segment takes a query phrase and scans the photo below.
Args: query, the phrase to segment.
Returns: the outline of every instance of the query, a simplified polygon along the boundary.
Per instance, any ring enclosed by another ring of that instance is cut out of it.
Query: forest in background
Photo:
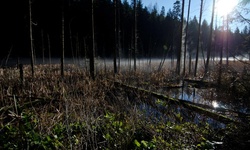
[[[250,22],[249,18],[244,18],[241,13],[234,10],[236,14],[227,18],[221,26],[201,20],[204,0],[200,0],[200,15],[189,20],[184,19],[185,0],[176,0],[171,9],[166,11],[163,7],[159,13],[155,6],[151,8],[144,7],[141,0],[126,1],[116,0],[15,0],[4,1],[2,6],[6,7],[2,16],[3,21],[2,34],[3,38],[1,54],[0,81],[0,149],[148,149],[247,149],[250,145],[250,68],[249,61],[228,61],[229,56],[244,55],[249,56]],[[231,22],[236,20],[246,24],[245,29],[232,31],[230,27]],[[44,62],[41,66],[35,58],[51,58],[57,61],[60,56],[60,61],[55,64]],[[117,67],[117,61],[121,58],[127,58],[128,66]],[[241,0],[244,6],[238,10],[250,11],[246,6],[250,0]],[[213,6],[211,22],[218,22],[214,16],[215,0],[213,0]],[[7,63],[15,60],[20,57],[13,68]],[[85,64],[75,63],[75,58],[82,58]],[[30,65],[22,62],[25,58],[31,58]],[[139,58],[147,58],[147,62],[141,63]],[[106,59],[99,58],[114,58],[106,65]],[[189,65],[185,64],[185,58],[189,58]],[[171,58],[171,64],[168,62],[164,63],[167,58]],[[222,60],[227,56],[227,62]],[[201,64],[203,58],[205,67]],[[71,60],[70,64],[64,60]],[[172,67],[167,69],[166,64]],[[134,62],[132,71],[132,58]],[[220,60],[214,58],[220,56]]]
[[[63,5],[62,0],[33,0],[31,5],[32,9],[32,21],[33,39],[34,53],[36,58],[49,57],[60,57],[62,46],[61,42],[62,14],[62,8],[64,8],[65,48],[65,57],[83,57],[88,56],[88,52],[92,49],[92,34],[91,11],[91,0],[65,0]],[[138,58],[153,57],[163,57],[164,54],[168,57],[176,57],[179,46],[181,22],[181,3],[174,3],[172,9],[166,10],[163,6],[159,13],[156,7],[150,8],[145,7],[140,0],[137,2],[137,42],[138,40],[137,55]],[[116,27],[119,37],[116,42],[115,27],[115,10],[113,1],[109,0],[99,0],[94,2],[95,34],[95,57],[113,58],[113,50],[115,47],[115,43],[118,43],[120,56],[126,58],[131,57],[134,43],[134,15],[133,2],[130,3],[126,0],[122,2],[117,0],[117,8],[116,17],[117,15]],[[29,9],[29,1],[23,1],[16,0],[12,1],[5,1],[3,6],[7,9],[2,16],[3,31],[2,38],[4,40],[1,52],[1,58],[30,57]],[[227,41],[230,56],[243,55],[249,53],[249,43],[250,27],[246,26],[241,32],[237,27],[235,31],[228,30]],[[198,28],[198,19],[195,17],[189,21],[189,28],[187,36],[187,54],[194,56],[196,51]],[[224,32],[221,26],[215,26],[214,31],[213,48],[211,52],[211,57],[219,56],[219,46]],[[201,50],[205,53],[207,49],[210,26],[207,20],[203,20],[201,28]]]

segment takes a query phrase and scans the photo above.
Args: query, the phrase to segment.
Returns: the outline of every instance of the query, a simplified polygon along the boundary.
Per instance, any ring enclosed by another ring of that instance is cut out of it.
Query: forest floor
[[[122,71],[114,76],[112,69],[99,69],[96,73],[96,79],[92,80],[87,70],[75,65],[65,65],[64,79],[60,76],[60,65],[36,65],[34,77],[31,76],[30,70],[30,66],[23,65],[23,76],[20,78],[20,70],[16,68],[10,68],[0,69],[0,149],[244,149],[250,146],[250,130],[249,122],[250,118],[248,112],[250,108],[250,79],[249,64],[240,62],[230,62],[228,68],[224,65],[220,68],[217,64],[209,71],[209,80],[202,80],[202,67],[199,71],[198,78],[193,78],[187,74],[185,78],[196,82],[188,83],[187,87],[202,88],[207,90],[211,88],[215,88],[217,93],[215,97],[219,99],[223,98],[229,100],[230,96],[230,103],[237,103],[245,107],[241,112],[235,111],[230,111],[226,109],[220,110],[211,107],[204,104],[198,104],[191,102],[184,102],[175,97],[166,93],[158,93],[165,89],[183,88],[182,80],[173,71],[168,69],[145,71],[139,69],[135,72],[131,70]],[[216,83],[220,75],[220,84]],[[236,118],[231,117],[232,113]],[[221,69],[221,74],[217,70]]]

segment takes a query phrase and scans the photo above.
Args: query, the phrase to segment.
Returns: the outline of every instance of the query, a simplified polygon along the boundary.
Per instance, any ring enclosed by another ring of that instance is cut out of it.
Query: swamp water
[[[226,93],[218,92],[216,88],[206,87],[205,89],[204,87],[198,88],[190,86],[188,82],[184,82],[184,86],[176,87],[169,87],[159,88],[157,92],[163,95],[165,95],[171,98],[187,101],[192,103],[198,106],[206,109],[212,112],[223,115],[236,121],[247,122],[246,118],[250,115],[250,109],[246,104],[240,103],[233,99],[229,96],[225,97]],[[159,102],[159,100],[155,98],[154,100],[157,105],[153,107],[148,104],[144,103],[139,106],[140,109],[144,111],[147,116],[153,115],[153,117],[160,119],[164,118],[168,121],[174,121],[170,119],[175,117],[168,117],[172,114],[180,113],[186,121],[189,121],[197,123],[201,120],[208,122],[211,125],[216,128],[223,128],[224,124],[211,118],[205,116],[193,111],[178,105],[178,104],[174,105],[172,104],[163,106],[156,103],[164,103],[164,99]]]
[[[220,92],[215,88],[197,88],[188,86],[188,82],[184,82],[184,86],[180,88],[171,88],[161,89],[160,92],[161,93],[165,95],[169,95],[169,96],[174,98],[188,101],[193,103],[205,105],[209,106],[215,110],[222,111],[237,112],[241,113],[250,114],[250,110],[246,104],[240,103],[236,100],[235,100],[226,93]]]

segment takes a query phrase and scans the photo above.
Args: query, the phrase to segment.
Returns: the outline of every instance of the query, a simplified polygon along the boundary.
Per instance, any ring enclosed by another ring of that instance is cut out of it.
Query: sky
[[[168,10],[173,8],[173,4],[177,1],[175,0],[142,0],[143,5],[149,7],[154,7],[154,5],[157,5],[157,9],[160,11],[162,6],[166,7],[165,8],[166,14]],[[200,8],[200,0],[192,0],[191,5],[190,16],[192,19],[195,14],[198,20]],[[212,8],[211,9],[212,0],[204,0],[205,3],[204,8],[204,14],[203,16],[207,21],[209,17],[210,17]],[[185,0],[185,6],[186,10],[184,15],[187,17],[188,1],[189,0]]]
[[[173,7],[174,2],[176,2],[176,0],[141,0],[143,4],[143,6],[145,6],[152,9],[156,4],[159,13],[163,5],[165,8],[165,12],[167,13],[169,9],[172,9]],[[205,19],[210,23],[211,19],[212,11],[212,0],[204,0],[203,13],[202,20]],[[195,16],[196,16],[198,21],[199,17],[200,5],[201,0],[192,0],[191,3],[190,18],[192,18]],[[229,25],[233,32],[236,28],[237,27],[239,27],[239,29],[243,29],[246,24],[235,22]],[[185,0],[185,10],[184,17],[187,18],[188,2],[190,0]],[[217,16],[217,26],[221,26],[222,24],[222,17]],[[247,18],[250,18],[250,14],[248,14]],[[234,0],[237,1],[239,0]],[[249,4],[248,6],[250,6]],[[215,23],[215,20],[214,21]]]

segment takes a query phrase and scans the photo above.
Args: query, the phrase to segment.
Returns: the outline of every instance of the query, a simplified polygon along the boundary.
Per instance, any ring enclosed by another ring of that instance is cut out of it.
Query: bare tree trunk
[[[51,53],[50,40],[49,34],[47,34],[48,45],[49,57],[49,63],[50,67],[52,62],[51,61]]]
[[[204,44],[202,42],[201,47],[202,56],[204,65],[205,67],[206,61],[204,53]]]
[[[134,0],[134,71],[136,71],[136,60],[137,46],[137,0]]]
[[[132,68],[132,59],[134,50],[133,49],[133,43],[134,45],[133,41],[134,43],[133,39],[134,41],[134,36],[135,35],[131,34],[131,40],[129,52],[129,69],[131,72]],[[130,32],[132,33],[135,31]]]
[[[117,3],[118,9],[118,36],[117,34],[118,38],[118,51],[117,55],[118,59],[118,73],[120,70],[120,65],[121,61],[120,63],[121,59],[121,34],[120,21],[121,21],[120,16],[121,2],[121,0],[118,0],[118,5]]]
[[[114,35],[115,35],[114,44],[114,61],[113,59],[114,65],[114,73],[115,75],[118,71],[119,73],[120,67],[120,57],[121,49],[120,45],[121,47],[120,34],[120,0],[114,0],[114,7],[115,21],[114,19],[115,24]],[[119,59],[118,62],[118,68],[117,65],[117,58]]]
[[[29,21],[30,35],[30,43],[31,57],[31,67],[32,77],[34,77],[34,55],[33,44],[33,40],[32,25],[32,7],[31,9],[32,4],[31,0],[29,0]]]
[[[205,77],[208,72],[209,68],[210,54],[212,49],[212,45],[213,31],[214,14],[215,6],[215,0],[213,0],[212,14],[210,28],[209,40],[207,52],[207,58],[205,66],[205,73],[204,73],[205,75]]]
[[[198,35],[197,47],[196,54],[195,68],[194,75],[196,78],[197,70],[199,56],[200,42],[200,37],[201,23],[202,18],[203,4],[203,0],[201,0],[200,13],[199,20]]]
[[[94,20],[94,0],[92,0],[92,51],[90,53],[90,74],[92,79],[95,80],[94,64],[95,50],[95,35]]]
[[[192,61],[191,52],[189,55],[189,74],[191,74],[192,66]]]
[[[220,87],[221,86],[221,82],[222,68],[222,64],[223,50],[223,38],[221,41],[220,54],[219,68],[218,82],[218,86]],[[224,29],[223,28],[223,30],[224,30]]]
[[[226,39],[227,40],[226,43],[226,54],[227,54],[226,58],[227,56],[226,60],[226,64],[228,67],[229,61],[229,49],[228,45],[229,33],[229,28],[228,30],[229,26],[228,21],[229,17],[228,13],[227,15],[226,24],[227,22],[226,27],[227,25]]]
[[[61,59],[61,76],[63,79],[64,75],[64,56],[65,45],[64,41],[65,43],[64,39],[65,41],[64,37],[65,39],[64,34],[64,0],[62,0],[62,37],[61,38],[62,42],[61,40],[62,44]]]
[[[70,43],[70,47],[73,59],[73,63],[75,64],[74,50],[73,43],[72,32],[71,27],[71,23],[73,19],[71,19],[69,23],[69,33]]]
[[[224,38],[224,17],[223,19],[223,24],[222,35],[223,35],[220,40],[221,40],[220,43],[221,41],[220,52],[220,57],[219,68],[218,83],[219,88],[221,86],[221,82],[222,68],[223,54],[224,40],[225,36]]]
[[[117,57],[116,59],[117,51],[117,0],[114,0],[114,12],[115,16],[114,20],[115,18],[114,23],[114,36],[115,34],[114,43],[114,49],[113,54],[114,56],[113,57],[114,71],[114,76],[117,72],[117,65],[116,61]]]
[[[176,68],[176,72],[179,76],[181,73],[181,59],[182,45],[182,38],[183,28],[184,16],[184,12],[185,0],[182,0],[182,9],[181,18],[181,22],[180,31],[181,29],[180,34],[180,39],[179,48],[177,56],[177,63]]]
[[[77,63],[80,64],[81,53],[80,52],[80,44],[79,39],[79,35],[77,32],[76,39],[76,44],[75,48],[76,46],[76,51],[75,58],[77,59]]]
[[[164,65],[166,59],[167,53],[168,53],[170,48],[166,48],[168,49],[164,49],[163,57],[160,63],[158,68],[158,72],[160,72],[162,69]]]
[[[5,66],[7,66],[9,58],[12,52],[13,46],[14,45],[12,45],[9,51],[5,62]],[[18,62],[17,65],[19,64]]]
[[[23,64],[18,64],[19,73],[21,86],[23,85],[23,81],[24,77],[23,72]]]
[[[175,64],[174,63],[174,58],[175,52],[173,46],[172,44],[171,46],[171,53],[172,51],[171,60],[171,69],[173,69]],[[173,44],[175,42],[171,43]]]
[[[86,71],[87,71],[88,67],[87,69],[87,49],[86,40],[85,36],[83,40],[84,42],[84,59]]]
[[[186,31],[185,42],[184,57],[183,72],[183,76],[185,76],[186,68],[186,58],[187,46],[188,32],[189,22],[190,8],[191,4],[191,0],[189,0],[188,9],[187,20]]]
[[[42,46],[42,62],[44,65],[45,61],[45,52],[44,39],[44,33],[42,29],[41,31],[41,36],[42,40],[41,38]]]

